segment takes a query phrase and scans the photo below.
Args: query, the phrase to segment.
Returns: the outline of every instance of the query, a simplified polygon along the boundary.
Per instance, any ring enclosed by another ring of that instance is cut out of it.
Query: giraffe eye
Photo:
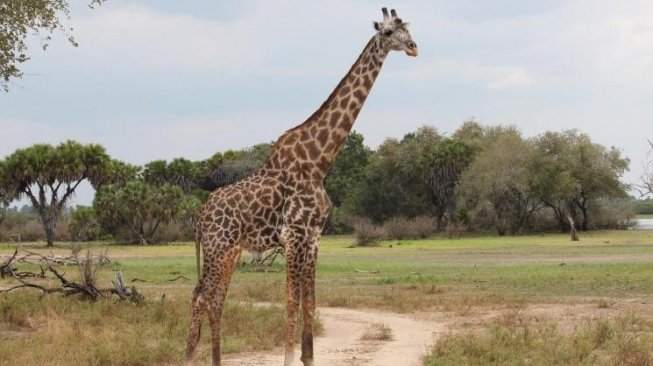
[[[391,36],[393,34],[393,30],[387,30],[385,31],[384,31],[383,35],[387,37]]]

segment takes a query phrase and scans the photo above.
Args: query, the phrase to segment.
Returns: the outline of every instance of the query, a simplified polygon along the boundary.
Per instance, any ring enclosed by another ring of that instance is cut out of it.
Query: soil
[[[324,335],[315,339],[315,365],[344,366],[371,365],[376,366],[394,366],[398,365],[413,366],[422,365],[421,360],[423,356],[439,334],[447,330],[447,324],[441,321],[420,318],[414,314],[406,315],[387,312],[354,310],[339,308],[319,308],[319,315],[324,325]],[[223,355],[223,364],[229,366],[265,366],[272,365],[277,366],[283,364],[283,349],[272,354],[249,353],[232,355]],[[387,341],[361,340],[362,336],[375,324],[380,323],[391,329],[392,335],[392,340]],[[298,345],[295,352],[295,365],[303,365],[299,359],[301,351]]]

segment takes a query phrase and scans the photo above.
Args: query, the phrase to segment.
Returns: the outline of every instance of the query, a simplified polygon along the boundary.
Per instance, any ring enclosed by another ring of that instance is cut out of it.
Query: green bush
[[[634,209],[636,214],[643,215],[649,215],[653,214],[653,199],[648,199],[644,200],[640,200],[635,202],[635,206]]]

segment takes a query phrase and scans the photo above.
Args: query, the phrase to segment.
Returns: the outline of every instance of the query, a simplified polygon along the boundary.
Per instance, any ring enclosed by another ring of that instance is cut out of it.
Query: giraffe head
[[[413,40],[407,28],[408,24],[398,17],[396,12],[393,8],[389,15],[387,8],[382,8],[383,16],[383,22],[374,22],[374,27],[378,32],[378,36],[380,37],[382,46],[387,50],[404,51],[408,55],[413,56],[417,56],[418,52],[417,45]]]

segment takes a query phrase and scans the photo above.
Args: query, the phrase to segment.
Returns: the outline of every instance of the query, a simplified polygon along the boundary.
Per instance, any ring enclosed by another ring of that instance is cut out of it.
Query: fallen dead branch
[[[52,255],[42,255],[38,253],[26,251],[20,256],[17,248],[13,255],[0,264],[0,275],[4,278],[9,277],[20,283],[8,288],[0,289],[0,293],[6,293],[23,288],[32,288],[40,290],[44,293],[61,293],[65,296],[77,295],[95,301],[113,294],[117,295],[121,300],[128,300],[141,303],[144,299],[134,286],[127,288],[124,283],[122,272],[117,270],[113,288],[99,288],[96,283],[96,274],[98,270],[110,261],[105,253],[98,255],[87,251],[85,258],[80,258],[76,250],[70,257],[56,257]],[[46,278],[46,273],[53,274],[60,284],[56,287],[49,287],[27,281],[26,278],[33,277]],[[65,273],[61,273],[55,266],[65,266],[76,265],[79,273],[80,282],[72,281],[65,277]],[[15,268],[16,263],[44,263],[46,267],[40,266],[40,273],[27,271],[20,272]]]
[[[177,276],[171,279],[167,280],[169,282],[173,282],[181,279],[186,280],[190,280],[190,279],[182,275],[178,275],[180,276]]]

